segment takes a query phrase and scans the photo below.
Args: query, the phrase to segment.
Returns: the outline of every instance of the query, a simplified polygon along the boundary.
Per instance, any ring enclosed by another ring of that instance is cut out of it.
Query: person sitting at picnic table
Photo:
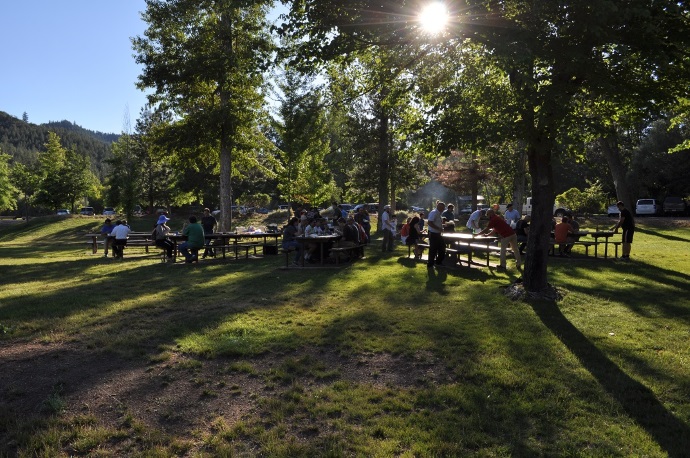
[[[569,223],[569,220],[567,216],[563,216],[561,222],[557,224],[554,229],[554,242],[559,245],[559,256],[564,257],[570,257],[569,252],[569,248],[567,244],[568,236],[573,233],[573,230]]]
[[[187,224],[183,230],[182,235],[187,238],[183,243],[179,245],[179,251],[185,258],[186,263],[198,262],[198,250],[204,247],[205,243],[205,236],[203,227],[197,221],[196,216],[189,216],[189,224]]]
[[[117,220],[115,226],[109,235],[113,238],[112,247],[114,258],[119,259],[123,259],[123,250],[126,245],[129,234],[131,230],[127,224],[127,220]]]
[[[525,215],[523,218],[517,221],[515,230],[517,238],[519,244],[519,250],[521,255],[523,254],[527,244],[531,217],[530,215]]]
[[[304,230],[304,237],[315,237],[321,234],[316,220],[312,218],[313,219],[308,220],[307,224]],[[304,259],[307,261],[314,262],[316,259],[316,253],[319,247],[318,243],[307,243],[307,249],[304,255]]]
[[[472,233],[477,234],[482,230],[480,226],[480,221],[481,217],[485,216],[486,210],[482,209],[478,209],[473,212],[468,219],[466,226]]]
[[[362,226],[366,235],[366,239],[362,243],[368,243],[370,239],[370,233],[371,229],[370,218],[369,214],[365,206],[361,206],[358,210],[354,217],[356,222]]]
[[[110,235],[114,226],[109,218],[106,218],[102,227],[100,231],[101,236],[104,238],[104,257],[108,257],[109,247],[112,241],[112,237]]]
[[[490,235],[497,234],[500,239],[500,261],[499,270],[506,270],[506,255],[507,247],[510,245],[516,260],[516,266],[519,271],[521,268],[521,259],[519,250],[517,244],[517,237],[515,232],[501,216],[496,215],[494,211],[491,209],[486,211],[486,214],[489,218],[489,222],[484,230],[480,231],[478,235]]]
[[[298,266],[303,250],[303,245],[296,240],[298,233],[298,228],[300,220],[296,217],[292,217],[284,228],[283,232],[282,249],[286,251],[296,250],[296,256],[293,263]]]
[[[168,263],[169,262],[173,262],[173,252],[175,245],[173,241],[169,239],[170,229],[166,224],[170,219],[164,215],[160,215],[153,233],[154,242],[156,246],[165,250]]]
[[[421,240],[420,233],[418,230],[418,219],[420,219],[416,216],[411,219],[409,223],[409,233],[406,239],[405,244],[409,246],[413,246],[414,258],[416,260],[421,260],[422,250],[418,245]]]
[[[205,235],[209,235],[214,233],[217,225],[217,220],[211,213],[209,208],[205,208],[203,211],[204,215],[201,219],[201,224],[204,230]],[[215,257],[215,250],[211,246],[212,238],[207,238],[205,241],[205,249],[202,258],[206,258],[208,256]]]

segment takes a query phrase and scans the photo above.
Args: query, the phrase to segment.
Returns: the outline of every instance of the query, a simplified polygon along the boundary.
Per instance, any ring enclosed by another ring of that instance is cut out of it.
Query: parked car
[[[105,215],[109,216],[116,215],[116,212],[114,208],[112,207],[105,207],[102,214]]]
[[[687,203],[680,197],[666,197],[663,202],[663,213],[667,215],[672,214],[681,215],[687,213]]]
[[[620,211],[615,203],[607,207],[607,215],[611,217],[616,217],[620,215]]]
[[[94,215],[94,211],[93,207],[82,207],[80,211],[80,213],[81,215],[92,216]]]
[[[377,213],[379,204],[377,203],[367,203],[365,204],[360,204],[356,205],[353,209],[356,213],[359,209],[363,207],[370,213]]]
[[[410,206],[410,210],[417,213],[419,212],[426,211],[423,207],[415,206]]]
[[[657,215],[661,213],[662,208],[656,199],[638,199],[636,204],[635,211],[636,215]]]
[[[65,216],[70,214],[70,211],[67,209],[59,209],[56,214],[61,216]]]
[[[256,213],[264,214],[268,214],[270,209],[262,207],[255,210]]]

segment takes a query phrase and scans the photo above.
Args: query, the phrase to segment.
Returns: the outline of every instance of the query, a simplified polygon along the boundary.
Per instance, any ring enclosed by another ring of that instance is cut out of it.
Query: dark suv
[[[663,202],[663,210],[664,214],[674,214],[681,215],[686,214],[687,210],[687,206],[685,201],[679,197],[666,197]]]

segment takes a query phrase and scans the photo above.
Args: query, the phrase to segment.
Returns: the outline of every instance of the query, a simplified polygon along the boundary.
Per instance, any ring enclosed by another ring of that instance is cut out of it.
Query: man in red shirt
[[[479,235],[493,235],[495,234],[499,236],[501,250],[500,253],[500,263],[499,270],[506,270],[506,253],[508,245],[510,245],[516,260],[516,266],[519,271],[521,268],[521,258],[517,243],[517,237],[515,232],[506,221],[495,213],[494,210],[487,210],[486,215],[489,219],[489,222],[486,228],[479,233]]]

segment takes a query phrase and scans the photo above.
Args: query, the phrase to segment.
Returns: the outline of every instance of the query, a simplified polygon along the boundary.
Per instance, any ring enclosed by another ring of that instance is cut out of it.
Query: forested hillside
[[[104,175],[103,171],[104,161],[111,156],[111,144],[118,139],[119,135],[90,131],[68,121],[54,122],[38,125],[26,122],[0,111],[0,151],[8,154],[13,157],[15,161],[29,165],[34,163],[37,159],[39,151],[45,150],[44,146],[48,139],[49,132],[54,132],[61,138],[61,143],[65,148],[90,158],[92,169],[97,176],[102,179]]]

